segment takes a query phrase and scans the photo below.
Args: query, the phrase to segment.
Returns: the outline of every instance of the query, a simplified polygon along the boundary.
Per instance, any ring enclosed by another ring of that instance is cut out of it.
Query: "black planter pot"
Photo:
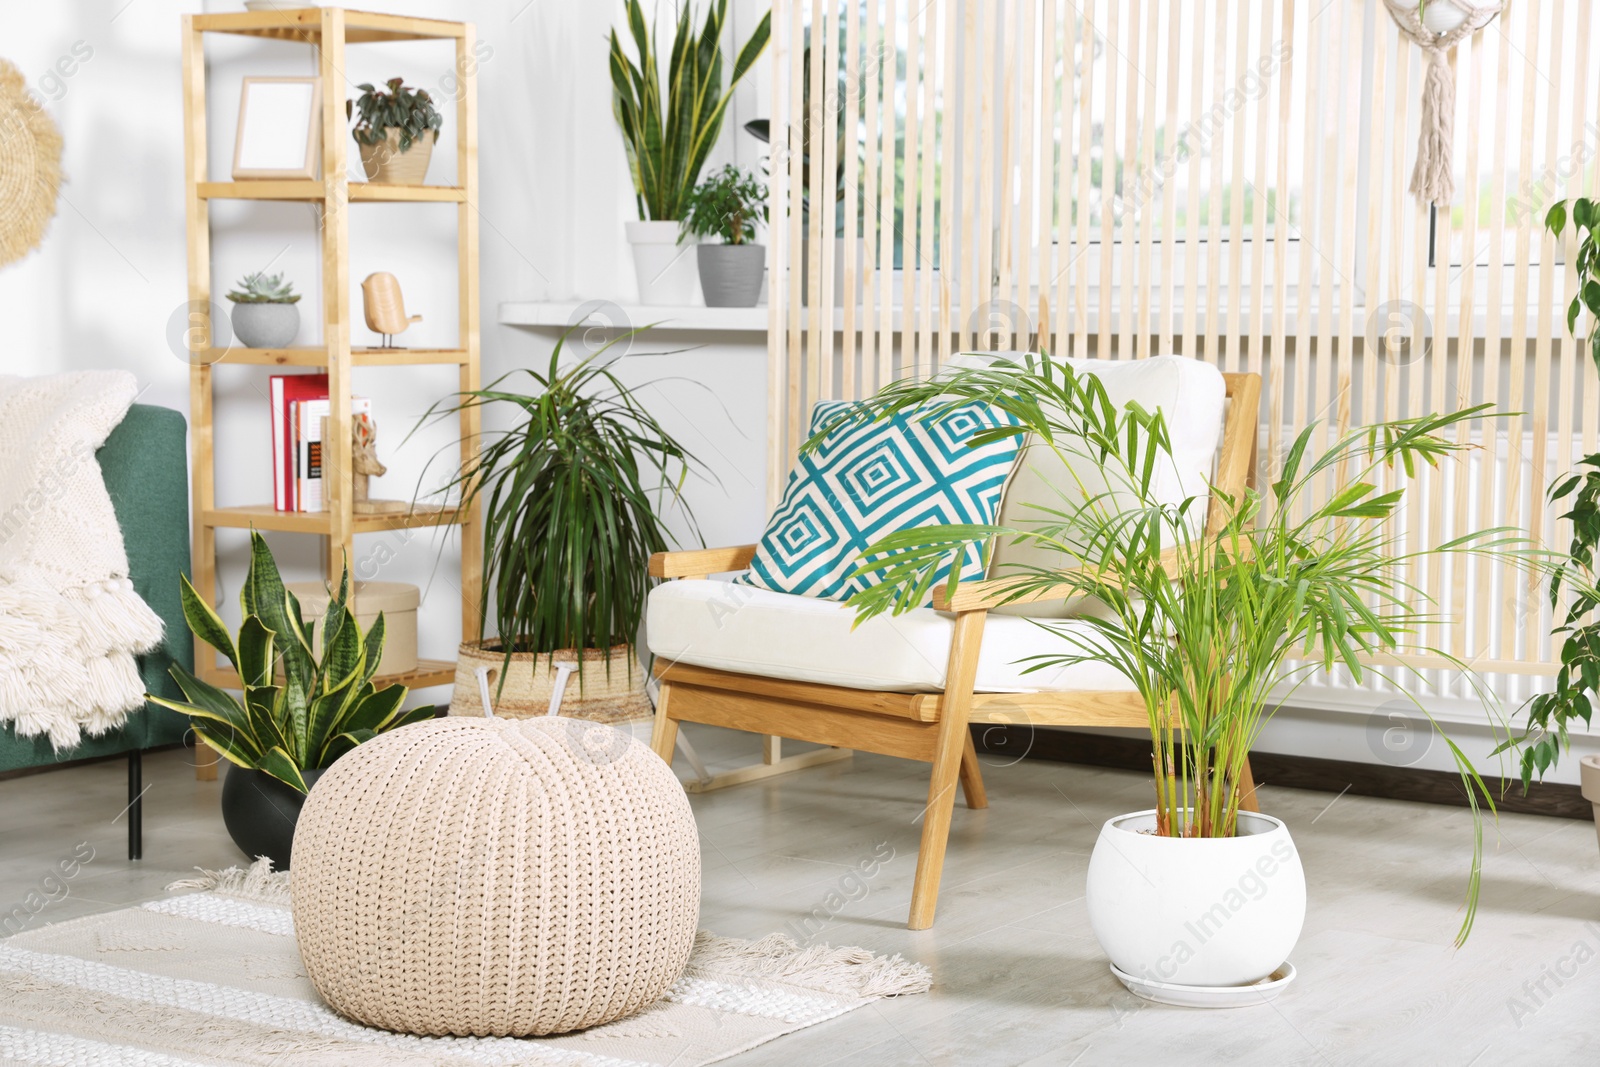
[[[306,797],[265,772],[236,766],[229,767],[222,791],[221,804],[224,823],[236,845],[251,858],[265,856],[271,859],[275,871],[289,871],[295,825]],[[308,787],[314,786],[324,769],[302,771]]]

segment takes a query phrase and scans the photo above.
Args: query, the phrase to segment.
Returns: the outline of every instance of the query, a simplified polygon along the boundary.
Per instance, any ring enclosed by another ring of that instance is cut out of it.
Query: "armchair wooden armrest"
[[[710,574],[742,570],[748,567],[757,549],[755,543],[741,546],[654,553],[649,560],[648,573],[654,578],[703,577]]]
[[[961,582],[952,598],[946,583],[935,588],[932,605],[936,610],[956,612],[987,610],[1006,605],[1019,605],[1066,598],[1079,594],[1079,590],[1068,583],[1036,589],[1017,597],[1012,596],[1017,581],[1022,574],[1007,577]],[[1162,553],[1163,565],[1169,576],[1177,577],[1179,564],[1177,549],[1168,549]],[[1088,568],[1074,568],[1075,572]]]

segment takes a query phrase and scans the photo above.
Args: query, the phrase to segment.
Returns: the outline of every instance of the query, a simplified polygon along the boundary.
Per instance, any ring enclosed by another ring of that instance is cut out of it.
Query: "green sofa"
[[[174,661],[193,668],[193,643],[182,615],[178,577],[189,570],[188,474],[185,419],[179,412],[159,406],[134,404],[97,455],[125,542],[131,580],[137,592],[163,620],[166,635],[161,648],[139,658],[139,669],[148,691],[165,697],[182,698],[167,669]],[[56,752],[45,737],[19,738],[9,726],[0,726],[0,772],[126,754],[129,761],[129,858],[138,859],[141,851],[141,750],[183,742],[189,729],[186,717],[148,703],[116,731],[83,740],[76,748]]]

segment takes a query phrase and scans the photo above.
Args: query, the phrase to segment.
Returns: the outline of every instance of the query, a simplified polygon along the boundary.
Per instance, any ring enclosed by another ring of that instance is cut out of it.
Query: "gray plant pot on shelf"
[[[230,318],[234,335],[244,346],[252,348],[286,348],[295,338],[299,325],[299,313],[297,305],[292,303],[241,303],[234,303]]]
[[[758,244],[702,244],[697,247],[698,270],[705,303],[707,307],[754,307],[758,301],[763,281],[766,255],[765,246]]]

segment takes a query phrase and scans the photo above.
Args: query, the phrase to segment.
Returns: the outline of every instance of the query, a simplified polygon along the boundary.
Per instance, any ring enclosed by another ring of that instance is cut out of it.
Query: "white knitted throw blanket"
[[[22,736],[47,735],[58,750],[120,726],[129,712],[143,705],[144,688],[133,656],[156,647],[162,636],[162,622],[132,588],[124,543],[95,453],[124,416],[138,391],[133,374],[123,371],[88,371],[41,377],[0,376],[0,719]]]

